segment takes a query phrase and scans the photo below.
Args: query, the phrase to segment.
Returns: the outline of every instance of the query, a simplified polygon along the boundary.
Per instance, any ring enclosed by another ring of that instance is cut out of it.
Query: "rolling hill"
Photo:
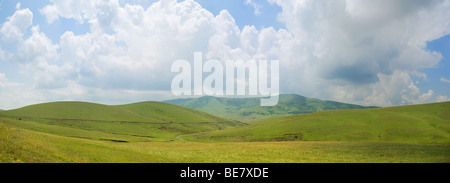
[[[29,106],[14,110],[0,112],[0,162],[143,162],[220,163],[228,162],[232,163],[255,162],[265,163],[298,162],[449,162],[450,139],[449,134],[450,102],[420,105],[370,109],[337,110],[288,116],[270,119],[246,126],[239,122],[229,120],[185,107],[156,102],[144,102],[132,104],[113,106],[80,102],[57,102]]]
[[[210,131],[229,128],[235,126],[244,125],[240,122],[234,121],[219,117],[203,112],[180,106],[158,102],[144,102],[126,105],[114,106],[83,102],[54,102],[27,106],[22,108],[0,112],[0,118],[6,122],[25,129],[58,135],[91,139],[117,141],[123,142],[134,141],[163,141],[173,139],[178,135],[192,133]]]
[[[230,119],[237,120],[250,123],[276,117],[299,114],[310,113],[328,110],[345,109],[354,109],[375,108],[373,107],[368,107],[357,105],[343,103],[309,98],[294,94],[282,94],[280,96],[278,104],[274,106],[260,106],[260,98],[221,98],[209,96],[206,96],[198,98],[182,99],[169,100],[164,102],[183,106],[203,111],[212,114],[224,117]]]
[[[38,118],[61,119],[86,120],[116,121],[122,121],[157,122],[161,122],[156,118],[148,117],[140,115],[128,110],[115,106],[111,106],[99,104],[83,102],[55,102],[51,103],[48,103],[32,105],[24,107],[17,109],[6,111],[1,112],[0,115],[7,116],[12,116],[24,118]]]
[[[241,127],[219,131],[189,135],[184,137],[191,140],[216,141],[353,141],[376,142],[411,143],[450,143],[450,102],[416,105],[392,107],[369,109],[341,110],[325,111],[314,113],[288,116],[270,119],[253,124]]]
[[[123,108],[138,114],[145,117],[156,119],[159,121],[180,122],[215,122],[219,121],[223,122],[230,121],[230,120],[203,112],[189,108],[161,102],[141,102],[137,103],[117,106]]]

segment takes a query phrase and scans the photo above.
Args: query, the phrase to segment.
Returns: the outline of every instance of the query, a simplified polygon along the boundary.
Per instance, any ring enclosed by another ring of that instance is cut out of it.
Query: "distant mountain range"
[[[377,108],[372,106],[370,107],[324,100],[309,98],[295,94],[281,94],[277,105],[273,106],[260,106],[260,98],[227,98],[207,96],[196,98],[178,99],[163,101],[172,104],[179,105],[203,111],[212,114],[224,117],[230,119],[237,120],[249,123],[271,118],[283,116],[316,112],[329,110],[348,109],[354,109]]]

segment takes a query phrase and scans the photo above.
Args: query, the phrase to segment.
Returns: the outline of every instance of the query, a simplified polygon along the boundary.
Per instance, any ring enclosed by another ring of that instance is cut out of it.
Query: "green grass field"
[[[282,117],[267,120],[254,124],[226,130],[201,133],[184,136],[185,139],[204,141],[290,141],[294,140],[311,141],[351,141],[374,142],[413,143],[439,143],[450,144],[450,102],[384,108],[326,111],[314,113]]]
[[[223,163],[228,162],[233,163],[238,162],[259,163],[277,162],[281,163],[304,162],[354,162],[358,163],[369,162],[450,162],[449,152],[450,146],[446,145],[432,144],[373,143],[367,142],[211,142],[207,143],[201,142],[138,142],[122,143],[75,138],[61,136],[19,129],[11,125],[2,123],[0,127],[0,162],[148,162],[152,163],[157,162],[191,162],[195,163],[202,162],[210,163],[214,162]]]
[[[248,125],[188,108],[157,102],[147,102],[116,106],[77,102],[58,102],[30,106],[19,109],[0,112],[0,162],[195,162],[278,162],[282,163],[287,162],[450,162],[450,102],[383,108],[327,111],[275,118]]]

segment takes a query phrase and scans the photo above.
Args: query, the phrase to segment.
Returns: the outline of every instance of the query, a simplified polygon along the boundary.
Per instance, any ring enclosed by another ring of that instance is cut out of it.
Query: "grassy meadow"
[[[255,163],[268,163],[273,162],[286,163],[301,162],[305,163],[320,162],[324,163],[335,162],[351,162],[355,163],[372,162],[450,162],[449,152],[450,146],[435,144],[411,144],[389,143],[354,142],[234,142],[136,142],[122,143],[67,137],[19,129],[11,125],[2,123],[0,127],[1,134],[0,145],[1,152],[0,157],[0,162],[148,162],[152,163],[161,162],[176,163],[174,162],[209,163],[234,163],[238,162]]]
[[[237,128],[188,135],[183,138],[192,140],[209,141],[294,141],[298,140],[307,141],[351,141],[374,142],[411,143],[431,143],[450,144],[450,102],[382,108],[325,111],[307,114],[288,116],[266,120],[261,122]]]
[[[238,121],[227,119],[189,108],[158,102],[147,102],[115,106],[78,102],[57,102],[29,106],[14,110],[0,111],[0,162],[148,162],[152,163],[163,162],[187,162],[191,163],[236,162],[255,163],[332,162],[385,162],[390,163],[415,162],[450,162],[450,102],[384,108],[340,110],[327,111],[274,118],[248,125]]]

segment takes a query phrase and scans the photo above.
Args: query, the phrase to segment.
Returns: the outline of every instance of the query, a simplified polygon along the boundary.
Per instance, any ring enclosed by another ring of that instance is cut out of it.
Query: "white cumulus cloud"
[[[33,14],[28,8],[24,9],[18,9],[12,16],[8,17],[7,21],[3,23],[0,29],[2,40],[7,41],[13,41],[21,39],[26,29],[32,24]],[[17,7],[20,8],[20,2]]]
[[[428,100],[433,92],[421,93],[411,80],[410,75],[417,75],[419,69],[430,68],[437,65],[442,60],[442,54],[435,52],[431,52],[425,49],[426,43],[446,35],[450,33],[450,4],[448,0],[422,1],[418,0],[412,1],[405,0],[395,1],[384,0],[376,1],[347,0],[333,1],[324,1],[304,0],[294,1],[270,0],[282,7],[282,11],[279,15],[279,20],[285,23],[289,31],[300,41],[296,49],[299,52],[287,61],[304,63],[308,66],[296,69],[298,73],[309,72],[308,79],[300,80],[305,83],[299,83],[293,88],[313,88],[302,91],[307,95],[364,104],[371,104],[383,106],[416,103]],[[396,82],[395,86],[391,85],[392,80]]]
[[[250,25],[239,28],[233,16],[225,9],[216,16],[194,1],[161,0],[145,7],[115,0],[51,0],[50,4],[39,10],[49,24],[61,18],[70,19],[90,26],[89,32],[80,34],[69,31],[62,34],[58,42],[53,43],[38,25],[33,25],[33,13],[28,9],[18,9],[0,27],[1,40],[17,43],[17,52],[13,53],[0,49],[0,60],[14,60],[33,81],[33,85],[9,84],[0,76],[3,88],[8,87],[16,94],[0,92],[4,96],[0,103],[13,103],[24,104],[28,101],[67,100],[83,100],[112,103],[127,103],[127,97],[134,101],[166,99],[170,98],[170,83],[175,74],[170,72],[172,62],[179,59],[193,61],[193,53],[200,51],[206,59],[229,60],[272,59],[280,61],[280,93],[296,93],[308,96],[367,105],[385,106],[418,103],[446,100],[445,96],[434,96],[434,90],[421,91],[412,80],[411,76],[427,77],[419,70],[436,66],[442,60],[442,54],[424,49],[427,43],[450,33],[450,0],[401,0],[397,1],[383,0],[376,1],[346,0],[319,1],[315,0],[268,0],[283,8],[277,18],[286,25],[286,29],[260,28]],[[262,13],[256,1],[246,0],[246,4],[255,8],[255,14]],[[24,37],[26,30],[31,30],[29,36]]]

